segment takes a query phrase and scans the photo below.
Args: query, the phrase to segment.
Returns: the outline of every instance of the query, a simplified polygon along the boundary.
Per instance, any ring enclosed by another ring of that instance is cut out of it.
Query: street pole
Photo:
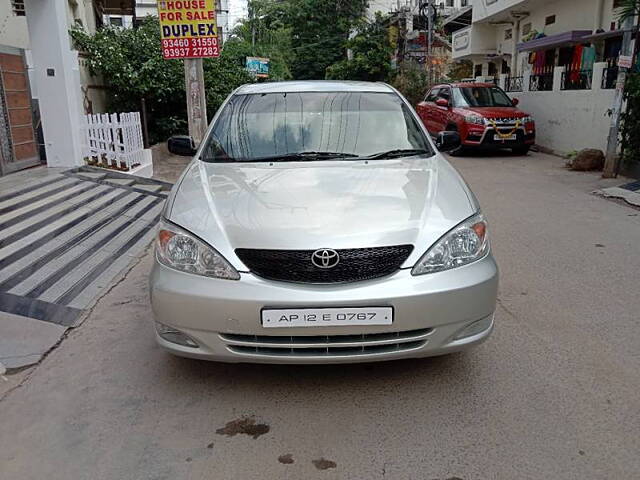
[[[429,85],[433,84],[433,74],[432,51],[432,32],[433,26],[432,5],[432,1],[428,0],[427,5],[428,31],[427,59],[428,65],[428,73]]]
[[[206,100],[205,91],[203,65],[203,59],[197,58],[195,59],[184,59],[185,77],[185,83],[187,102],[187,108],[188,126],[189,134],[197,147],[203,139],[207,128]]]
[[[617,175],[619,158],[618,155],[618,147],[620,120],[624,96],[624,90],[627,74],[627,68],[619,67],[619,71],[617,79],[614,100],[611,112],[611,120],[604,168],[602,178],[615,178]],[[620,56],[632,56],[631,48],[633,21],[633,17],[629,17],[624,20],[623,27],[624,32],[622,46]]]

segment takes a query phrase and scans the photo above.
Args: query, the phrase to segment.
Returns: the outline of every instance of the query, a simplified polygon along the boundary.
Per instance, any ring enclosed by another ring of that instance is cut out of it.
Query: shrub
[[[179,60],[164,60],[161,55],[159,21],[154,17],[147,17],[137,29],[127,29],[108,27],[102,28],[92,35],[79,28],[72,29],[70,33],[76,47],[87,54],[87,65],[92,74],[101,75],[109,89],[107,109],[111,112],[140,111],[142,97],[146,105],[150,143],[164,141],[168,136],[179,133],[187,133],[186,106],[183,62]],[[239,63],[226,57],[223,50],[221,58],[205,59],[204,64],[208,114],[210,119],[226,96],[239,85],[253,80]]]

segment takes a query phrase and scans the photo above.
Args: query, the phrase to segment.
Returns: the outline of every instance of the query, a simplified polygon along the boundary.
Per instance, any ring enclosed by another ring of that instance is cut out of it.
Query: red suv
[[[435,137],[440,131],[457,131],[461,137],[462,145],[459,150],[476,147],[511,148],[515,155],[525,155],[535,140],[535,123],[530,115],[517,109],[518,100],[509,98],[503,90],[493,84],[481,83],[453,83],[437,85],[431,88],[424,101],[418,104],[417,111],[430,134]]]

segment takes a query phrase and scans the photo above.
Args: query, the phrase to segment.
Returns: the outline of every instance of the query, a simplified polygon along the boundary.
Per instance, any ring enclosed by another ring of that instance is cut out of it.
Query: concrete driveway
[[[299,367],[212,364],[174,358],[163,353],[153,342],[146,283],[150,260],[149,254],[95,306],[87,320],[0,402],[0,476],[3,480],[58,479],[383,479],[634,479],[640,469],[640,330],[639,326],[640,211],[590,194],[594,189],[622,182],[602,182],[597,175],[567,172],[560,159],[535,153],[524,158],[502,156],[453,159],[478,196],[491,223],[493,245],[502,273],[496,332],[489,341],[473,351],[441,358],[355,366]]]

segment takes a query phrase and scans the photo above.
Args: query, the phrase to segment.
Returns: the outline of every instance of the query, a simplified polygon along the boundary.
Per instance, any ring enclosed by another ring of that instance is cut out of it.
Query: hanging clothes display
[[[580,71],[582,63],[582,59],[583,47],[582,45],[578,45],[574,47],[574,53],[572,61],[570,68],[571,71],[570,78],[572,82],[577,82],[580,78]]]
[[[592,70],[596,59],[596,49],[592,45],[588,47],[584,47],[582,52],[581,65],[580,70]]]
[[[543,74],[544,72],[545,62],[545,58],[546,56],[543,51],[536,52],[534,67],[534,72],[537,74]]]

